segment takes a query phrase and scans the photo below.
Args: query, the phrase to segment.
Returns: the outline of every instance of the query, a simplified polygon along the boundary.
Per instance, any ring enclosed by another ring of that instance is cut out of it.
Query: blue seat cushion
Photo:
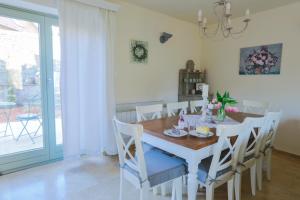
[[[147,143],[143,142],[142,145],[144,153],[145,152],[147,152],[154,149],[156,148],[151,145]]]
[[[212,160],[213,156],[207,158],[203,160],[202,160],[198,167],[198,171],[197,176],[198,174],[198,180],[203,183],[205,183],[208,177],[208,175]],[[229,167],[217,172],[216,180],[219,176],[220,176],[232,170],[232,168],[231,166]]]
[[[149,184],[150,182],[150,187],[152,187],[163,183],[169,181],[187,174],[186,166],[185,165],[185,161],[181,159],[176,157],[172,157],[160,151],[152,150],[149,151],[144,153],[148,178]],[[125,164],[124,169],[128,170],[131,173],[138,177],[139,177],[139,173]],[[139,180],[142,182],[145,180]]]
[[[143,142],[142,145],[142,146],[144,153],[145,153],[152,150],[164,152],[162,153],[166,154],[170,156],[174,156],[174,155],[169,153],[162,150],[147,143]]]

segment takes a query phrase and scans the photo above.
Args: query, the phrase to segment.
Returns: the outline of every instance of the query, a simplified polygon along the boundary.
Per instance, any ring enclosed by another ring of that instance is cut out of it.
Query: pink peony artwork
[[[282,52],[282,48],[283,44],[281,42],[280,44],[276,44],[261,46],[246,48],[242,48],[240,52],[240,68],[239,73],[242,75],[248,75],[269,74],[280,74],[281,60]]]

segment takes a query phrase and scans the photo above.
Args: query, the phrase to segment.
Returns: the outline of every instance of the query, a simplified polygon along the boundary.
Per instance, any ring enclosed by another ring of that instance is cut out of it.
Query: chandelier
[[[208,29],[207,24],[207,18],[203,16],[202,10],[198,10],[198,21],[199,25],[202,29],[203,35],[209,38],[214,37],[221,31],[224,38],[232,37],[235,35],[239,35],[243,33],[247,28],[250,21],[250,10],[248,9],[246,10],[244,20],[243,19],[244,26],[243,28],[238,30],[234,27],[232,25],[231,19],[232,15],[231,10],[231,4],[230,0],[220,0],[217,2],[215,2],[213,7],[214,13],[218,20],[217,26],[214,31],[209,33],[207,30]]]

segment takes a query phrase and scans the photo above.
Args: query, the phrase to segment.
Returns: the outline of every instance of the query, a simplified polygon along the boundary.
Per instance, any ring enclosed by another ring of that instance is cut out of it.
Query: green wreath
[[[143,62],[147,59],[148,55],[148,50],[143,46],[145,45],[139,44],[134,44],[134,46],[132,48],[132,54],[134,58],[134,60],[138,61],[139,62]]]

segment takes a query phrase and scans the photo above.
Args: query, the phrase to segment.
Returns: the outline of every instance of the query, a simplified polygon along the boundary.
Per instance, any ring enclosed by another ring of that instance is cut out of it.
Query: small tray
[[[168,129],[164,131],[164,134],[171,137],[182,137],[188,135],[188,133],[186,131],[177,129]]]
[[[197,133],[195,129],[194,131],[190,131],[189,134],[190,135],[201,138],[208,138],[214,136],[214,133],[210,131],[208,134],[203,134],[198,132]]]

